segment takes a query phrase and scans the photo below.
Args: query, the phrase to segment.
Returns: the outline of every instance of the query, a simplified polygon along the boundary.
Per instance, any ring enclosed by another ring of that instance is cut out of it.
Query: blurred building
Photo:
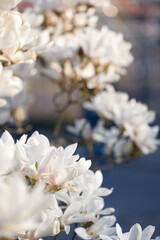
[[[160,39],[160,0],[114,0],[113,2],[119,11],[117,16],[113,18],[108,18],[104,16],[101,16],[102,21],[104,21],[114,30],[118,32],[123,32],[124,38],[132,43],[132,53],[134,56],[134,63],[128,68],[128,72],[126,76],[122,78],[120,82],[116,84],[117,88],[121,90],[129,93],[131,97],[134,97],[139,100],[149,105],[149,107],[157,112],[157,124],[160,120],[160,109],[159,105],[160,101]]]

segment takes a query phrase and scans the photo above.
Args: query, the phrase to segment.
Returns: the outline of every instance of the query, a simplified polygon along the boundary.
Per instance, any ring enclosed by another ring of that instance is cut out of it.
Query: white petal
[[[93,237],[90,235],[88,235],[85,229],[81,227],[77,228],[75,230],[76,234],[81,238],[84,239],[88,240],[86,239],[90,239]]]
[[[135,226],[134,224],[130,230],[130,235],[129,240],[140,240],[141,238],[142,233],[142,229],[140,225],[139,224],[135,224]]]
[[[77,143],[70,145],[69,146],[65,148],[65,152],[64,156],[67,158],[69,158],[73,155],[76,150],[77,146]]]
[[[121,240],[123,240],[123,235],[122,230],[119,224],[116,224],[116,230],[117,234],[120,239]]]
[[[141,240],[150,240],[155,230],[155,227],[153,226],[149,226],[147,227],[143,230]]]

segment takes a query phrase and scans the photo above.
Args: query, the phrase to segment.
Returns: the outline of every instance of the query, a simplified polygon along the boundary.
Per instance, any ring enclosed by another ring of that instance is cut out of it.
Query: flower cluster
[[[105,90],[102,91],[89,101],[84,103],[84,107],[87,109],[95,112],[99,115],[100,119],[94,128],[91,126],[89,122],[84,119],[77,120],[75,123],[75,126],[68,126],[67,129],[70,132],[75,135],[80,136],[86,141],[94,141],[100,142],[104,144],[104,153],[111,157],[118,163],[124,162],[125,158],[129,159],[137,157],[143,154],[148,154],[155,151],[157,148],[157,146],[160,142],[156,138],[159,131],[158,125],[153,127],[149,125],[155,120],[155,112],[148,110],[148,107],[144,104],[138,102],[134,99],[129,99],[128,94],[121,92],[116,92],[112,85],[108,85]]]
[[[32,30],[29,22],[25,20],[21,13],[14,9],[22,0],[2,0],[0,3],[0,76],[1,80],[0,85],[0,125],[4,125],[6,122],[10,122],[14,116],[16,122],[20,123],[20,122],[25,120],[25,115],[21,107],[24,101],[23,91],[24,87],[23,81],[18,77],[14,75],[13,70],[9,67],[15,64],[22,63],[33,63],[36,59],[38,52],[43,50],[48,47],[51,43],[50,41],[44,43],[36,41],[37,37],[37,33]],[[17,116],[17,112],[20,113],[21,111],[21,117]],[[16,98],[18,94],[20,94],[18,100]]]
[[[31,27],[28,21],[25,21],[23,17],[19,12],[11,10],[9,9],[14,7],[21,1],[6,1],[2,0],[0,4],[0,57],[0,61],[4,66],[8,66],[12,64],[26,62],[31,63],[35,61],[36,59],[37,53],[41,47],[40,45],[35,46],[35,48],[31,48],[30,45],[34,39],[36,35],[32,35]]]
[[[77,145],[70,145],[65,148],[61,147],[57,148],[50,145],[48,139],[43,135],[36,132],[27,140],[27,136],[24,135],[15,143],[10,134],[6,131],[2,136],[0,140],[1,157],[0,182],[1,197],[0,206],[1,211],[0,226],[0,238],[16,239],[17,237],[21,239],[38,239],[47,236],[54,236],[65,230],[68,235],[71,224],[76,224],[75,232],[81,239],[115,239],[120,240],[124,239],[121,229],[119,225],[115,226],[116,218],[112,215],[114,208],[104,208],[104,202],[103,197],[107,196],[112,193],[113,189],[109,189],[101,187],[103,179],[101,171],[94,172],[89,169],[92,161],[81,158],[77,155],[74,155]],[[154,231],[154,227],[149,226],[143,233],[139,225],[134,225],[130,231],[131,237],[134,233],[137,237],[142,234],[142,240],[144,234],[149,240]],[[140,238],[133,238],[138,240]]]
[[[101,0],[101,1],[80,0],[60,1],[54,0],[54,1],[28,0],[31,5],[28,9],[23,9],[22,14],[23,21],[29,23],[31,36],[28,44],[33,50],[37,45],[41,47],[42,52],[49,41],[54,41],[54,45],[49,50],[42,53],[38,56],[38,61],[34,67],[34,77],[41,78],[42,74],[52,81],[59,90],[59,94],[55,94],[54,101],[56,114],[59,115],[73,104],[82,103],[86,100],[90,101],[84,104],[86,109],[92,110],[98,113],[102,119],[97,124],[93,129],[88,122],[85,128],[80,130],[78,125],[76,126],[79,130],[73,130],[73,127],[69,127],[73,133],[77,131],[78,136],[82,133],[86,145],[89,141],[88,147],[96,141],[104,144],[104,153],[111,157],[112,160],[118,163],[155,151],[159,142],[156,138],[158,133],[158,126],[152,127],[149,125],[155,118],[155,113],[148,110],[147,106],[138,102],[134,99],[129,100],[128,94],[116,92],[111,85],[120,80],[121,75],[126,74],[126,68],[132,63],[133,59],[131,52],[131,43],[125,41],[121,33],[117,33],[104,26],[97,28],[98,19],[97,8],[100,13],[102,9],[111,6],[110,1]],[[65,93],[67,98],[64,105],[62,104]],[[28,77],[28,69],[24,68],[23,75],[25,70]],[[75,123],[77,124],[83,125],[82,121]],[[57,138],[59,136],[53,135]]]
[[[84,95],[94,95],[94,91],[98,91],[104,87],[108,83],[112,83],[119,80],[121,75],[126,72],[125,68],[134,60],[130,52],[131,44],[125,41],[122,34],[118,34],[103,26],[99,31],[97,28],[98,17],[96,13],[97,8],[107,7],[109,5],[109,1],[92,1],[81,1],[45,1],[45,5],[43,1],[33,1],[33,7],[24,11],[23,16],[31,25],[35,32],[39,32],[38,41],[53,40],[55,45],[48,51],[40,55],[40,61],[36,64],[41,66],[36,68],[39,68],[41,73],[52,79],[61,89],[62,84],[65,92],[71,92],[78,91]]]

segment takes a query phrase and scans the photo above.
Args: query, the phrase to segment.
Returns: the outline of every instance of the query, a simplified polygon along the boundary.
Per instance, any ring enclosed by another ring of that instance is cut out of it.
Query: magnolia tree
[[[97,25],[98,18],[96,13],[102,9],[110,7],[110,2],[106,0],[45,0],[25,1],[25,5],[20,5],[16,8],[17,4],[21,4],[21,0],[0,0],[0,124],[2,130],[8,128],[8,123],[14,123],[19,133],[28,130],[22,128],[26,116],[22,107],[25,103],[24,91],[25,83],[22,79],[25,75],[38,78],[43,74],[58,87],[58,91],[54,96],[54,101],[57,117],[57,122],[53,135],[53,139],[56,145],[52,146],[46,137],[36,132],[29,138],[24,133],[19,140],[15,141],[7,130],[3,133],[0,140],[0,151],[1,155],[0,162],[0,239],[25,239],[36,240],[48,236],[54,236],[54,239],[61,238],[61,232],[70,233],[70,228],[74,225],[73,240],[77,236],[82,239],[105,240],[150,240],[154,232],[154,226],[148,226],[143,231],[139,224],[135,224],[127,233],[123,233],[121,227],[116,221],[113,208],[105,206],[103,198],[112,193],[113,189],[102,187],[103,176],[100,170],[94,172],[90,169],[92,160],[87,160],[75,153],[77,147],[76,143],[67,145],[71,137],[64,139],[65,147],[59,146],[59,138],[65,112],[72,104],[81,104],[85,109],[93,111],[100,117],[94,127],[86,118],[75,120],[75,126],[67,126],[67,130],[77,137],[77,141],[87,147],[90,152],[91,159],[94,159],[94,147],[97,141],[103,144],[103,157],[108,159],[115,164],[123,163],[143,154],[148,154],[155,151],[159,142],[156,138],[158,133],[158,126],[153,127],[149,126],[155,120],[155,113],[148,110],[147,106],[138,102],[134,99],[130,99],[126,93],[116,91],[112,84],[120,79],[133,59],[130,52],[131,44],[123,40],[122,34],[117,34],[104,25],[98,30]]]

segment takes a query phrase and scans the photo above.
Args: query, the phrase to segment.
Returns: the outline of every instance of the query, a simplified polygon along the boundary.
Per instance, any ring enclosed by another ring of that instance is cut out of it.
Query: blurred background
[[[149,108],[157,112],[157,124],[160,120],[160,108],[159,104],[160,100],[160,78],[159,80],[160,72],[160,44],[159,46],[160,38],[160,0],[112,0],[115,7],[110,8],[106,11],[104,8],[104,14],[99,14],[100,19],[99,24],[100,27],[102,22],[107,24],[111,29],[117,32],[122,32],[124,35],[124,39],[130,41],[132,44],[132,53],[134,57],[134,61],[128,69],[127,74],[115,85],[117,89],[129,93],[130,97],[134,97],[138,100],[149,105]],[[31,82],[29,89],[29,93],[36,93],[35,102],[30,109],[30,120],[35,122],[39,121],[46,122],[53,121],[54,116],[53,114],[53,106],[52,102],[53,92],[54,91],[52,83],[51,83],[45,79],[36,79]],[[75,111],[75,114],[79,114],[79,111]]]
[[[100,14],[100,24],[105,22],[113,31],[124,33],[124,38],[132,43],[132,53],[134,57],[134,63],[128,69],[126,76],[122,77],[121,81],[116,84],[116,89],[129,93],[130,97],[133,97],[142,102],[147,104],[151,110],[155,110],[157,113],[156,123],[160,126],[160,54],[160,0],[114,0],[112,4],[116,5],[108,11],[104,10],[104,15]],[[114,191],[112,195],[106,199],[106,206],[115,207],[116,211],[115,214],[124,231],[128,231],[131,226],[137,222],[144,227],[150,224],[156,226],[156,231],[155,236],[160,235],[160,149],[156,153],[139,159],[132,163],[118,167],[114,169],[104,173],[104,185],[108,187],[114,187]],[[50,134],[51,130],[49,124],[54,120],[54,111],[52,101],[53,93],[54,89],[51,83],[45,79],[32,80],[29,89],[30,93],[36,92],[35,102],[31,107],[29,111],[30,117],[30,122],[34,123],[43,134]],[[81,116],[82,112],[77,106],[69,112],[74,115],[68,114],[68,118],[72,119],[73,115]]]

